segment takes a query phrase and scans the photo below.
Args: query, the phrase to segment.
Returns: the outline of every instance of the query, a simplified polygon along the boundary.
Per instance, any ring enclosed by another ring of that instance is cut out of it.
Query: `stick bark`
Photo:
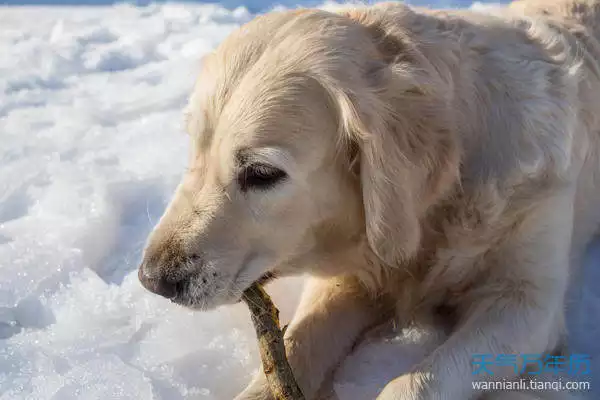
[[[263,368],[271,391],[276,400],[306,400],[296,381],[286,356],[283,334],[279,322],[279,311],[260,284],[256,283],[244,291],[243,298],[250,310],[253,324],[257,335]]]

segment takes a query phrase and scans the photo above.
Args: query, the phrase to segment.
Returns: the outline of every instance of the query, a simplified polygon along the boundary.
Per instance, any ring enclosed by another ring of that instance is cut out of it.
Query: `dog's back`
[[[583,114],[590,130],[588,140],[584,142],[587,149],[586,161],[578,178],[578,192],[576,198],[574,227],[572,245],[572,257],[576,264],[591,235],[598,232],[600,219],[600,210],[597,206],[600,202],[600,178],[598,172],[600,168],[600,133],[598,129],[598,120],[595,116],[600,112],[598,90],[600,90],[600,0],[518,0],[509,5],[512,9],[530,16],[541,16],[550,20],[556,26],[560,26],[565,29],[577,40],[580,47],[576,52],[579,56],[583,57],[587,68],[587,85],[580,86],[580,97],[584,106]]]

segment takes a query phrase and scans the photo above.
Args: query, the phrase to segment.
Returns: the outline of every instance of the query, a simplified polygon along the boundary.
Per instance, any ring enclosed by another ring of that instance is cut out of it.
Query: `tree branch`
[[[259,348],[264,371],[272,393],[276,400],[301,400],[305,399],[296,381],[286,356],[283,334],[279,324],[279,311],[260,284],[256,283],[244,291],[243,298],[250,310],[252,319],[259,343]]]

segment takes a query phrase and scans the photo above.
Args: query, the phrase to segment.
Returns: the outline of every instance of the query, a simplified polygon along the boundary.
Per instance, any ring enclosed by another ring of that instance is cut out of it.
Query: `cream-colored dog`
[[[434,11],[387,4],[332,13],[313,9],[265,14],[239,29],[203,61],[203,68],[190,101],[187,125],[192,141],[190,167],[166,212],[150,236],[139,275],[145,287],[186,307],[205,309],[239,301],[241,292],[253,282],[304,272],[312,277],[286,335],[289,359],[307,398],[312,400],[330,372],[348,352],[361,333],[395,314],[401,324],[431,327],[441,338],[424,361],[386,386],[378,400],[440,399],[461,400],[482,396],[472,388],[472,355],[555,352],[562,343],[565,291],[587,242],[598,229],[600,212],[600,0],[533,0],[516,3],[492,16],[468,11]],[[237,399],[271,399],[264,377],[261,373]],[[515,379],[509,368],[486,379]],[[497,393],[495,398],[516,399],[517,394]]]

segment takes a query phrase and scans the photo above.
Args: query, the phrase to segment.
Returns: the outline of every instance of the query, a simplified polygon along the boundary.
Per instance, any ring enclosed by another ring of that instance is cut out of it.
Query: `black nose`
[[[170,282],[163,278],[158,278],[152,277],[147,273],[146,269],[142,263],[138,270],[138,277],[143,287],[150,291],[154,293],[170,299],[176,296],[176,283]]]

